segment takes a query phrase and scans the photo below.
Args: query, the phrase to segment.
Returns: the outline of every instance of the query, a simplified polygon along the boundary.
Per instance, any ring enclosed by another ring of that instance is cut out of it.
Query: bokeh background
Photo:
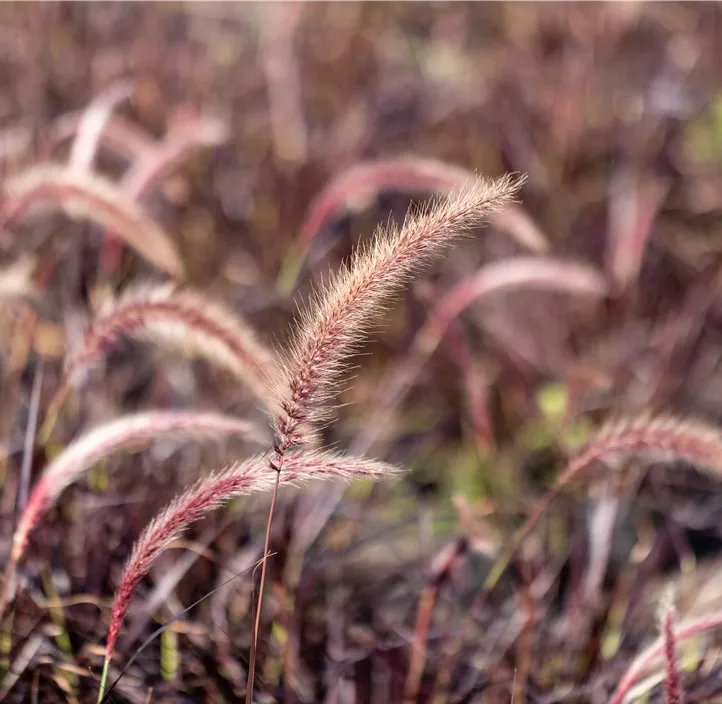
[[[576,449],[610,418],[666,413],[699,418],[713,425],[721,420],[720,195],[722,184],[722,11],[713,3],[210,3],[3,3],[0,7],[0,173],[5,182],[49,159],[66,162],[71,143],[56,139],[64,124],[117,81],[128,80],[132,94],[114,113],[155,139],[201,114],[226,125],[227,140],[192,152],[141,204],[176,241],[188,274],[186,282],[244,314],[268,343],[283,351],[299,304],[376,227],[432,194],[439,176],[459,168],[491,176],[526,174],[515,221],[479,230],[413,283],[364,348],[322,441],[341,450],[359,450],[410,469],[401,482],[351,487],[343,497],[323,487],[284,492],[276,515],[259,666],[258,702],[605,702],[636,654],[658,635],[657,605],[671,580],[681,620],[719,610],[720,481],[673,461],[611,463],[556,501],[494,590],[481,588],[499,554]],[[90,426],[144,408],[218,409],[264,422],[256,401],[203,363],[125,340],[64,408],[51,439],[24,450],[30,417],[45,412],[62,375],[63,360],[102,301],[137,281],[164,281],[166,275],[92,226],[50,214],[14,223],[3,231],[2,265],[28,262],[33,295],[0,303],[0,441],[3,449],[0,556],[10,547],[24,460],[35,478],[49,459]],[[2,655],[14,667],[7,701],[93,701],[108,610],[125,559],[143,527],[178,491],[209,469],[250,453],[244,445],[218,441],[210,446],[159,442],[131,456],[113,457],[70,491],[37,528]],[[246,573],[191,611],[142,653],[114,692],[114,701],[238,701],[243,691],[250,638],[251,575]],[[153,628],[259,558],[262,550],[268,496],[236,503],[194,527],[185,543],[191,557],[169,550],[138,590],[119,668]],[[609,288],[602,298],[511,290],[465,309],[378,430],[378,412],[385,388],[405,369],[414,340],[443,293],[478,269],[523,256],[569,259],[594,269]],[[712,631],[678,644],[687,702],[722,701],[718,636]],[[307,220],[320,193],[347,170],[370,165],[363,179],[350,180],[320,224]],[[411,684],[408,670],[427,615],[422,672]],[[111,154],[99,154],[97,168],[118,179],[128,164]],[[663,669],[650,669],[643,694],[662,702]],[[372,164],[401,156],[405,173],[390,180]],[[162,579],[178,567],[177,584]]]

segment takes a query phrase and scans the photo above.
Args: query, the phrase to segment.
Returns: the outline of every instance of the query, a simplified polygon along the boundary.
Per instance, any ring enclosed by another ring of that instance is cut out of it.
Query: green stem
[[[99,704],[102,702],[106,689],[109,670],[110,659],[106,657],[103,668],[99,690],[97,702]]]

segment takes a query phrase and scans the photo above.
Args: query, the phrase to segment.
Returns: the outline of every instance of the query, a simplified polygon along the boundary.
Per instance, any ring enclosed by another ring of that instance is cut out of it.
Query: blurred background
[[[139,202],[176,244],[187,274],[184,281],[244,315],[265,342],[283,351],[299,305],[376,227],[473,172],[489,176],[527,174],[516,208],[462,242],[410,286],[358,357],[334,422],[323,430],[323,444],[383,459],[410,469],[398,483],[283,492],[276,518],[258,673],[258,702],[606,702],[639,650],[658,636],[657,606],[668,581],[674,582],[680,620],[718,612],[722,506],[718,480],[679,462],[614,462],[557,500],[493,590],[482,587],[503,549],[573,454],[609,419],[664,413],[699,418],[713,425],[722,420],[722,308],[720,302],[722,151],[722,10],[713,3],[210,3],[3,3],[0,7],[0,176],[4,185],[48,160],[67,165],[83,111],[117,85],[127,86],[127,99],[116,103],[110,148],[98,153],[94,168],[120,181],[136,150],[180,134],[182,157]],[[20,294],[0,300],[0,442],[3,452],[1,509],[3,557],[22,501],[23,462],[33,477],[74,438],[101,421],[146,408],[204,408],[265,422],[257,402],[208,365],[125,340],[64,407],[51,439],[26,446],[29,420],[45,414],[62,376],[63,362],[102,303],[137,281],[168,281],[167,274],[91,224],[50,212],[10,222],[6,189],[0,261]],[[93,701],[110,600],[125,560],[143,527],[178,491],[212,468],[251,453],[243,444],[220,440],[208,446],[159,442],[134,455],[110,458],[69,491],[40,524],[25,563],[5,663],[15,668],[8,701]],[[238,701],[244,689],[250,634],[251,576],[246,573],[188,614],[145,650],[123,679],[113,701]],[[192,554],[170,587],[160,578],[186,554],[170,550],[139,589],[121,664],[155,627],[260,557],[269,497],[237,503],[195,526],[186,540]],[[459,282],[491,266],[521,282],[480,299],[456,315],[430,355],[416,354],[437,302]],[[687,702],[722,701],[718,631],[679,644]],[[530,257],[548,278],[566,281],[565,261],[580,266],[582,282],[566,291],[541,291],[524,283]],[[651,668],[640,696],[662,702],[664,670]],[[50,598],[65,598],[64,609],[46,607]]]

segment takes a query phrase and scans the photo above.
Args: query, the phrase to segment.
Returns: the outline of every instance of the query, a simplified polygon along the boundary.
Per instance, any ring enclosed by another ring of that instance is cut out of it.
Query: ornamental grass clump
[[[107,673],[122,622],[135,587],[161,551],[191,523],[234,497],[273,488],[263,556],[268,554],[271,522],[278,484],[321,478],[378,478],[392,475],[396,470],[387,464],[325,452],[309,453],[298,449],[310,440],[314,424],[329,420],[332,414],[332,402],[349,357],[354,353],[378,315],[409,279],[456,238],[469,232],[490,214],[510,202],[521,184],[521,179],[506,177],[497,181],[477,180],[407,217],[402,226],[379,230],[368,245],[361,247],[321,291],[317,292],[301,316],[291,347],[275,385],[275,395],[278,411],[273,415],[274,441],[271,452],[250,459],[203,480],[176,500],[151,523],[139,540],[128,562],[114,601],[99,699],[106,696]],[[266,565],[263,560],[248,675],[246,699],[252,701],[256,648]]]

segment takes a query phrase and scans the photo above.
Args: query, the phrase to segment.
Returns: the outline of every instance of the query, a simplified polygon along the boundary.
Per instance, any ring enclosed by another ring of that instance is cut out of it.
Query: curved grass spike
[[[670,592],[662,605],[661,624],[662,636],[664,640],[665,662],[665,704],[684,704],[685,699],[681,681],[678,659],[677,644],[674,629],[676,618],[672,594]]]
[[[355,211],[367,207],[383,192],[393,190],[406,192],[443,193],[463,187],[475,179],[475,174],[465,168],[434,159],[406,155],[367,161],[355,164],[332,179],[310,205],[300,231],[294,248],[284,264],[279,279],[279,284],[285,289],[291,289],[311,245],[315,238],[327,228],[331,222],[349,210]],[[521,207],[509,202],[504,209],[488,213],[491,224],[514,239],[524,248],[536,252],[549,250],[549,243],[547,239]]]
[[[104,126],[99,136],[98,146],[103,148],[115,156],[131,162],[156,147],[156,140],[147,134],[136,124],[118,115],[112,115]],[[85,110],[62,115],[52,123],[40,146],[39,158],[43,161],[51,159],[55,151],[65,142],[75,137],[85,116]]]
[[[41,516],[52,507],[64,490],[84,476],[91,467],[102,459],[116,452],[161,438],[171,437],[188,438],[217,438],[230,435],[237,435],[259,443],[263,441],[263,433],[251,423],[234,417],[211,413],[150,411],[129,415],[92,429],[72,443],[46,467],[33,489],[15,532],[0,601],[0,618],[11,596],[16,566],[22,557],[30,535]]]
[[[106,689],[108,670],[123,619],[129,605],[134,589],[163,550],[193,522],[233,498],[274,488],[277,476],[268,469],[273,456],[267,454],[254,457],[204,478],[177,498],[149,524],[137,542],[129,559],[114,600],[106,645],[106,653],[98,700],[101,701]],[[281,483],[293,483],[318,479],[342,479],[379,478],[392,476],[398,472],[397,468],[382,462],[345,456],[329,452],[297,452],[287,454]]]
[[[151,263],[175,278],[184,278],[184,267],[174,242],[164,230],[151,218],[118,186],[102,176],[49,164],[34,168],[4,184],[4,199],[0,208],[0,227],[23,216],[32,206],[42,205],[62,211],[75,220],[88,219],[116,233],[139,254]]]
[[[514,290],[556,291],[589,298],[602,298],[607,292],[606,280],[596,268],[587,264],[550,257],[521,256],[487,264],[460,281],[441,297],[431,310],[424,325],[420,328],[400,363],[388,373],[379,386],[380,393],[368,421],[351,444],[350,451],[357,455],[364,455],[374,447],[375,454],[383,454],[381,442],[387,435],[394,409],[402,402],[412,387],[414,382],[457,318],[468,306],[489,296]],[[307,540],[312,541],[332,514],[340,496],[331,496],[330,492],[322,508],[309,515],[304,524]]]
[[[79,374],[105,355],[123,335],[143,340],[150,340],[163,347],[206,360],[213,365],[228,372],[248,387],[269,409],[274,410],[272,391],[278,376],[277,366],[271,351],[260,342],[252,328],[236,313],[196,292],[185,290],[178,291],[171,284],[152,287],[137,287],[128,291],[98,314],[87,331],[82,346],[69,357],[61,384],[50,404],[40,437],[45,439],[49,436],[63,402]]]
[[[715,611],[695,619],[676,623],[670,626],[669,632],[664,633],[645,649],[634,659],[621,679],[609,700],[609,704],[623,704],[632,700],[630,696],[633,688],[643,673],[655,662],[666,658],[669,641],[674,640],[678,646],[686,640],[696,637],[703,633],[722,628],[722,611]]]
[[[328,419],[331,413],[327,405],[337,391],[339,377],[345,369],[345,364],[383,308],[411,277],[456,238],[467,233],[511,200],[523,181],[506,177],[495,181],[478,180],[474,183],[407,216],[401,228],[393,226],[387,231],[378,230],[371,242],[359,248],[350,260],[310,302],[301,317],[281,381],[280,399],[283,412],[274,420],[280,457],[291,446],[304,443],[303,427],[307,424]]]
[[[276,473],[276,482],[269,512],[263,555],[268,553],[272,520],[278,484],[281,480],[286,453],[293,447],[310,441],[309,428],[332,415],[329,403],[335,395],[347,362],[380,312],[409,279],[456,238],[469,232],[491,215],[509,204],[525,179],[506,176],[495,181],[480,178],[423,207],[408,213],[401,228],[394,226],[377,230],[372,240],[357,250],[349,261],[311,301],[302,314],[278,390],[281,412],[273,419],[276,439],[270,466]],[[245,701],[250,704],[253,697],[256,649],[266,571],[266,560],[262,563]]]
[[[154,145],[152,149],[140,155],[122,177],[121,188],[132,200],[137,200],[147,193],[165,177],[169,175],[194,149],[220,145],[228,139],[229,131],[224,122],[210,115],[193,114],[178,115],[161,141]]]
[[[715,474],[722,475],[722,432],[716,428],[697,421],[672,417],[641,418],[617,421],[607,425],[581,450],[569,461],[552,488],[536,503],[530,516],[512,539],[510,548],[497,562],[485,583],[485,592],[496,584],[513,557],[517,549],[552,503],[572,482],[580,477],[593,464],[618,455],[670,458],[685,461],[702,469],[713,470]]]

